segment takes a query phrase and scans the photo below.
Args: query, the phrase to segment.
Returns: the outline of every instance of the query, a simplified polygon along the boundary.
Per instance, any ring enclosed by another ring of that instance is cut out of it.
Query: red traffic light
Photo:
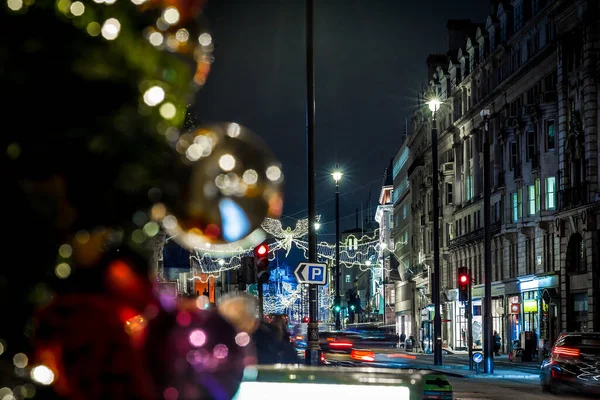
[[[460,278],[460,282],[463,283],[467,283],[468,279],[469,278],[465,275],[461,275]]]
[[[255,255],[260,256],[264,256],[268,253],[269,249],[267,245],[266,244],[262,244],[255,248]]]

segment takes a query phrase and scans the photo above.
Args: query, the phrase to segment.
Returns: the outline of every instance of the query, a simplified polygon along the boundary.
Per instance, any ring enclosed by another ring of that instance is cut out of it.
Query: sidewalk
[[[447,374],[452,374],[458,377],[470,378],[493,379],[539,380],[539,373],[540,365],[537,361],[533,362],[509,362],[507,355],[503,355],[494,357],[494,374],[483,374],[483,364],[479,364],[479,374],[476,369],[469,371],[469,365],[468,354],[446,354],[442,356],[442,366],[433,366],[433,356],[428,354],[417,354],[417,357],[413,365],[416,367],[438,370]]]

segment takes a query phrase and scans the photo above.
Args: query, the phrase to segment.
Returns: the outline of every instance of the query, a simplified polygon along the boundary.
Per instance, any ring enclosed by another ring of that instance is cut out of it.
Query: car
[[[543,390],[552,392],[569,391],[580,391],[588,393],[600,393],[600,332],[583,333],[579,332],[572,333],[562,333],[556,341],[549,355],[541,364],[540,379]]]

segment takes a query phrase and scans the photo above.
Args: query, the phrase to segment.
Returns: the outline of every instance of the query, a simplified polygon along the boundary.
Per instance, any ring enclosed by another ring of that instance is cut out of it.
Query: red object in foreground
[[[375,356],[373,351],[365,350],[352,350],[351,355],[351,359],[361,361],[368,361],[370,362],[375,361]]]

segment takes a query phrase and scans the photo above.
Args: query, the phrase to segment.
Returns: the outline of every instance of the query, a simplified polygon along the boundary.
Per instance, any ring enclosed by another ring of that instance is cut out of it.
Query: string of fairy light
[[[392,248],[380,242],[378,228],[371,234],[366,234],[362,236],[348,235],[340,243],[340,266],[351,269],[355,267],[364,272],[374,267],[380,254],[386,249],[393,257],[396,251],[407,243],[396,242]],[[240,247],[214,246],[210,248],[196,248],[190,256],[193,279],[197,279],[202,281],[217,277],[223,272],[236,269],[241,266],[241,261],[244,256],[251,256],[253,249],[244,249]],[[278,251],[285,251],[286,257],[293,247],[301,250],[306,258],[308,254],[308,243],[306,239],[309,225],[307,218],[298,221],[294,229],[288,227],[284,228],[279,220],[268,218],[262,223],[262,228],[269,236],[269,260],[274,260]],[[326,260],[335,261],[335,245],[321,240],[317,245],[318,260]],[[389,272],[391,268],[380,265],[376,267]]]

